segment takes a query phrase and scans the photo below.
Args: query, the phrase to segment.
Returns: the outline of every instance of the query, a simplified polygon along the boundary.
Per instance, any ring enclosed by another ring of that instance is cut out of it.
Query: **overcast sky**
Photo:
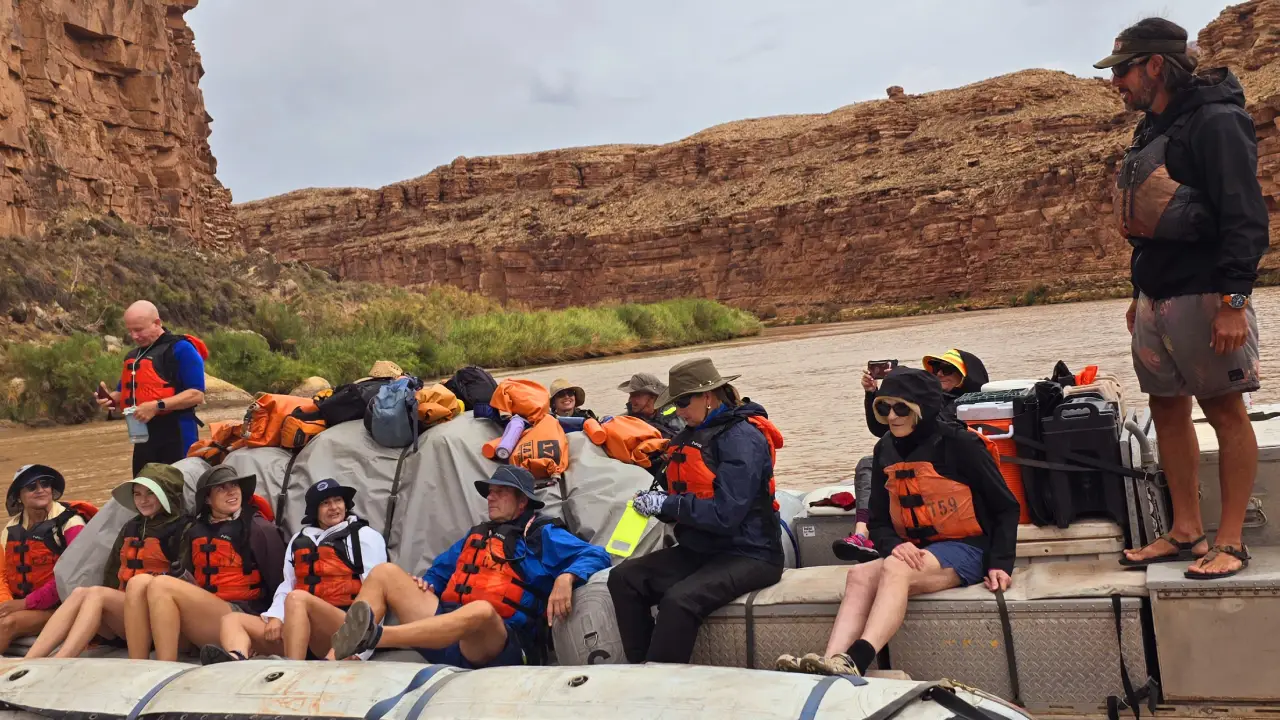
[[[1227,5],[1215,0],[723,0],[206,0],[188,14],[206,72],[201,84],[213,123],[212,147],[219,161],[219,176],[240,202],[307,187],[378,186],[421,175],[456,158],[609,143],[665,143],[710,126],[747,117],[823,112],[857,101],[884,97],[885,87],[900,84],[910,93],[949,88],[1029,67],[1060,69],[1084,76],[1101,75],[1090,65],[1108,53],[1115,34],[1126,25],[1152,13],[1169,17],[1195,34]]]

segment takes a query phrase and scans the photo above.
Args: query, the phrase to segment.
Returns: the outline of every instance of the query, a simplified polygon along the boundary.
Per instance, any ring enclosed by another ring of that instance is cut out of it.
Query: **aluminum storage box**
[[[1105,707],[1107,695],[1122,695],[1120,652],[1110,595],[1122,593],[1121,616],[1126,661],[1132,681],[1141,686],[1149,674],[1142,616],[1143,573],[1118,571],[1112,560],[1093,562],[1038,563],[1015,569],[1014,584],[1007,597],[1023,701],[1030,709],[1069,708],[1092,712]],[[847,567],[831,566],[786,571],[780,584],[739,599],[711,615],[701,628],[692,663],[769,669],[779,654],[823,653],[844,588]],[[1011,698],[1011,685],[999,612],[993,596],[980,585],[914,599],[909,603],[906,623],[889,645],[890,666],[920,680],[950,678]]]
[[[1170,563],[1153,566],[1147,571],[1155,636],[1165,698],[1169,702],[1204,701],[1280,701],[1280,547],[1252,547],[1250,568],[1235,577],[1209,581],[1184,578],[1185,563]]]
[[[1257,473],[1245,521],[1243,540],[1247,547],[1280,546],[1280,417],[1252,422],[1257,439],[1259,451]],[[1206,531],[1211,538],[1218,525],[1221,509],[1221,495],[1218,466],[1219,457],[1216,433],[1206,422],[1197,422],[1195,426],[1201,452],[1199,470],[1201,494],[1201,512]],[[1280,409],[1280,406],[1256,406],[1253,412],[1265,415]]]

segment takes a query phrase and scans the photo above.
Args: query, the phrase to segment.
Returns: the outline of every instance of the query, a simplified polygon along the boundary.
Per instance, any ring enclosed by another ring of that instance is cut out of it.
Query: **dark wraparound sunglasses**
[[[676,399],[672,402],[677,408],[682,409],[688,408],[693,399],[693,396],[685,396]]]
[[[1128,74],[1132,68],[1140,64],[1144,64],[1150,59],[1151,55],[1146,55],[1133,58],[1117,65],[1112,67],[1113,77],[1120,78]]]
[[[948,363],[936,360],[930,360],[927,364],[930,371],[936,374],[938,373],[945,374],[960,374],[959,370],[954,366]]]
[[[890,403],[886,401],[877,401],[875,404],[875,410],[879,415],[887,417],[891,412],[899,417],[905,418],[910,416],[912,412],[911,408],[904,402],[900,402]]]
[[[24,489],[34,489],[38,488],[43,489],[51,489],[53,486],[53,479],[46,476],[31,479],[24,485]]]

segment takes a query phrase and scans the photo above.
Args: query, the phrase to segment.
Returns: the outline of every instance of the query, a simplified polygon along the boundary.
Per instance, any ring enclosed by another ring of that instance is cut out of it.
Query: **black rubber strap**
[[[826,677],[813,687],[808,696],[800,714],[798,720],[814,720],[828,689],[835,684],[843,679],[858,687],[867,685],[867,681],[861,677],[853,675],[838,675]]]
[[[414,704],[405,716],[405,720],[417,720],[430,702],[439,691],[447,684],[461,675],[470,671],[464,669],[452,668],[456,671],[443,677],[423,693]]]
[[[1011,463],[1054,470],[1072,471],[1099,470],[1139,479],[1147,476],[1142,472],[1116,464],[1104,462],[1089,456],[1071,452],[1053,449],[1041,442],[1016,435],[1011,438],[1018,444],[1056,456],[1075,463],[1083,468],[1079,467],[1022,458],[1001,456],[1002,461],[1007,461]]]
[[[298,448],[291,451],[290,457],[286,465],[281,482],[281,488],[277,500],[275,511],[275,524],[279,527],[283,527],[283,516],[286,503],[290,480],[291,472],[302,449]]]
[[[746,668],[755,669],[756,649],[754,619],[754,603],[759,591],[757,590],[749,594],[745,602],[745,615],[744,619],[745,623]]]
[[[137,720],[153,698],[170,683],[185,674],[202,666],[197,666],[192,667],[181,670],[169,676],[157,684],[141,697],[125,718],[127,720]]]
[[[407,447],[402,450],[398,459],[388,500],[387,515],[383,533],[384,539],[389,539],[398,501],[399,490],[401,482],[401,474],[405,459],[412,449]]]
[[[1004,640],[1006,658],[1010,680],[1012,699],[1015,704],[1022,706],[1020,682],[1013,636],[1006,600],[1003,591],[997,590],[995,594]]]
[[[864,720],[888,720],[894,717],[910,704],[929,695],[935,689],[941,688],[937,683],[920,683],[906,693],[900,696],[870,715],[865,716]],[[805,720],[802,714],[801,720]]]
[[[380,720],[395,708],[404,696],[418,689],[438,673],[451,666],[440,664],[433,664],[419,671],[411,680],[404,690],[398,694],[375,703],[364,715],[364,720]]]
[[[1117,640],[1122,684],[1125,695],[1123,702],[1133,713],[1135,720],[1140,719],[1140,703],[1147,699],[1149,710],[1154,714],[1156,707],[1156,682],[1150,677],[1141,689],[1135,689],[1128,671],[1124,655],[1122,619],[1122,597],[1118,594],[1112,594],[1111,600]],[[1122,704],[1120,698],[1113,695],[1107,698],[1108,720],[1118,720]]]

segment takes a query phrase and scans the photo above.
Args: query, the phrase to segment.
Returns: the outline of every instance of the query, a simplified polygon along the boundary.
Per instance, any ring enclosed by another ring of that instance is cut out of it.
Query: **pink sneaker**
[[[872,541],[867,537],[855,532],[840,540],[834,541],[831,548],[838,559],[855,564],[879,559],[879,554],[875,549]]]

